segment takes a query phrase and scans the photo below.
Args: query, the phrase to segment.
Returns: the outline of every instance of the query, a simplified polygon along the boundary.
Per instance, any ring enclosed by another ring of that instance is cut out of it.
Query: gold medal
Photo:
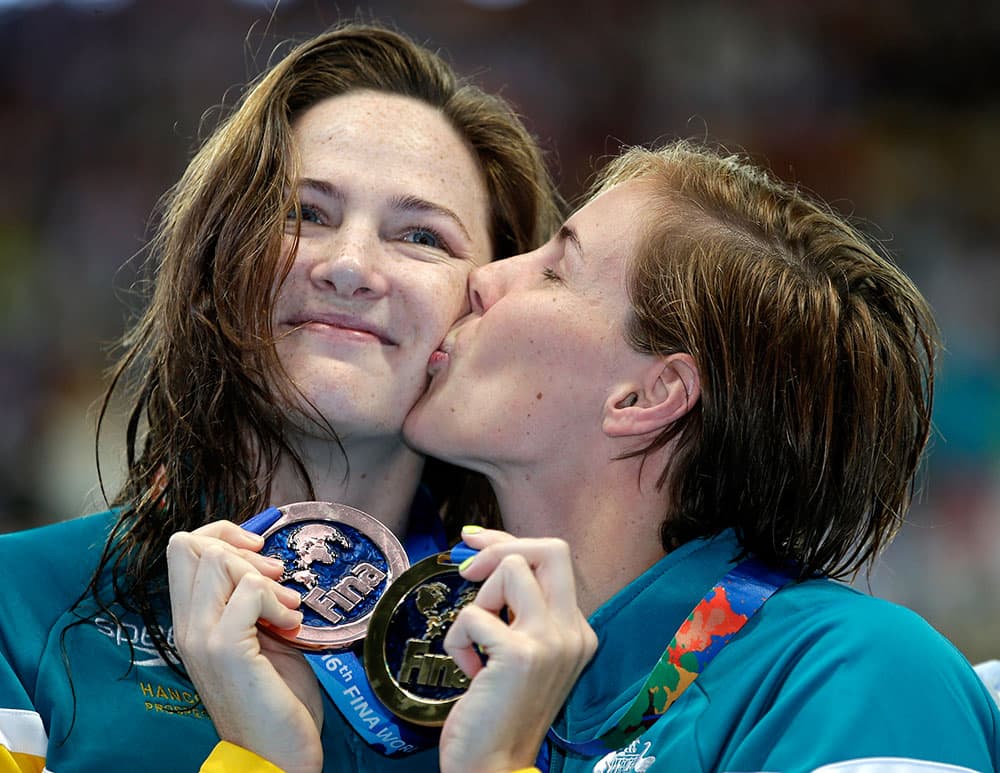
[[[364,665],[373,691],[382,703],[402,719],[422,726],[439,726],[443,724],[451,708],[465,692],[470,680],[443,650],[444,637],[462,607],[474,599],[480,585],[463,579],[447,552],[431,556],[415,564],[399,576],[385,592],[375,607],[364,645]]]

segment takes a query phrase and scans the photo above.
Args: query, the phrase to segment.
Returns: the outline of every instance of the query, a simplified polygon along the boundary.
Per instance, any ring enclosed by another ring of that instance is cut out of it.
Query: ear
[[[653,358],[638,381],[621,382],[605,402],[602,419],[602,428],[605,434],[611,437],[626,437],[657,433],[692,410],[700,397],[700,375],[692,357],[685,353],[677,353],[664,357]]]

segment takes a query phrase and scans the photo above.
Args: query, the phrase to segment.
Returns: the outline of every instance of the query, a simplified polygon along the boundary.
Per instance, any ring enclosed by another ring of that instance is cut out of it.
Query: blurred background
[[[873,592],[916,609],[975,661],[1000,656],[1000,201],[1000,3],[869,0],[654,1],[398,0],[341,6],[320,0],[272,3],[227,0],[98,0],[67,2],[0,0],[0,411],[0,532],[66,519],[103,506],[96,484],[94,425],[111,346],[136,308],[133,286],[156,200],[180,175],[194,147],[283,41],[307,37],[348,16],[381,20],[438,49],[464,74],[513,102],[544,145],[562,191],[571,199],[583,191],[596,162],[622,145],[678,136],[707,138],[747,152],[783,178],[796,180],[860,222],[884,243],[931,300],[946,338],[936,405],[936,431],[922,499],[871,581]],[[113,416],[100,450],[105,480],[112,489],[121,476],[121,422]]]

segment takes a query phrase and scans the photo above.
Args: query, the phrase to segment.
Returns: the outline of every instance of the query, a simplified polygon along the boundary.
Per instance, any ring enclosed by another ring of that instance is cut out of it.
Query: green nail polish
[[[462,529],[462,534],[469,535],[476,534],[483,531],[483,527],[476,525],[465,525]]]
[[[463,561],[458,567],[458,571],[461,572],[467,569],[475,559],[475,556],[470,556]]]

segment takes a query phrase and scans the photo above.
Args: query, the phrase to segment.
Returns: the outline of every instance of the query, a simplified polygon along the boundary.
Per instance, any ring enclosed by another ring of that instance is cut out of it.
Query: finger
[[[235,585],[243,574],[251,570],[272,578],[280,577],[284,565],[278,560],[236,548],[218,539],[197,536],[193,533],[179,532],[171,537],[167,547],[168,575],[172,613],[175,624],[175,634],[183,639],[187,633],[193,596],[199,593],[196,589],[198,575],[204,556],[211,556],[210,561],[222,562],[224,556],[229,558],[221,564],[230,572],[231,587]],[[279,589],[274,592],[289,608],[296,608],[300,602],[300,595],[292,589]],[[228,591],[219,590],[218,592],[228,598]]]
[[[185,606],[180,600],[182,620],[186,613],[185,632],[197,631],[202,632],[212,630],[222,616],[229,601],[236,588],[247,575],[271,586],[270,596],[278,600],[287,608],[297,607],[300,602],[300,595],[292,589],[284,587],[263,576],[247,561],[215,540],[204,549],[198,562],[190,595]]]
[[[200,563],[206,555],[213,556],[212,560],[221,561],[225,555],[229,558],[224,565],[229,572],[234,586],[242,575],[251,569],[273,579],[281,576],[285,564],[279,559],[235,548],[222,540],[208,537],[198,537],[195,533],[179,532],[172,536],[167,549],[168,567],[172,599],[186,599],[192,595],[195,577]],[[296,608],[302,599],[296,590],[277,586],[274,592],[289,608]]]
[[[548,603],[566,609],[576,609],[576,584],[570,551],[567,543],[561,539],[544,538],[540,539],[511,539],[496,542],[482,549],[461,571],[462,576],[473,581],[481,581],[493,573],[502,561],[512,555],[521,555],[534,573]]]
[[[468,545],[477,549],[482,549],[490,545],[510,541],[516,538],[506,532],[499,530],[488,529],[475,525],[463,526],[461,534],[462,540]]]
[[[511,623],[521,627],[533,628],[535,622],[544,627],[548,622],[549,606],[532,570],[524,557],[518,554],[514,554],[505,557],[480,588],[472,604],[498,616],[505,607],[509,610]],[[575,609],[575,597],[572,602]]]
[[[228,520],[221,520],[207,524],[191,533],[197,537],[218,540],[238,551],[260,571],[267,576],[274,578],[280,577],[284,567],[280,560],[272,557],[262,556],[262,561],[255,558],[263,547],[265,543],[264,538],[255,532],[249,531]]]
[[[284,573],[285,565],[281,559],[270,555],[266,555],[240,550],[238,555],[249,563],[260,573],[274,580],[279,580]]]
[[[526,668],[536,667],[538,662],[549,659],[555,672],[570,673],[575,678],[593,655],[597,645],[596,636],[573,600],[566,610],[554,610],[546,602],[532,572],[521,556],[510,556],[504,560],[483,586],[473,603],[464,608],[470,610],[470,616],[456,634],[466,638],[455,640],[455,646],[459,650],[463,669],[478,670],[478,665],[472,662],[469,651],[476,655],[471,643],[477,644],[482,653],[490,657],[502,653],[509,664],[515,662]],[[505,605],[510,613],[510,624],[505,624],[498,613]]]
[[[283,631],[297,629],[303,618],[302,613],[287,606],[278,598],[274,591],[278,586],[259,575],[248,574],[243,576],[234,590],[219,619],[219,630],[222,635],[237,637],[244,635],[250,628],[255,630],[258,621],[262,620]]]
[[[186,637],[187,621],[186,609],[191,596],[197,570],[200,554],[194,547],[195,540],[189,532],[178,532],[171,536],[166,550],[168,569],[169,594],[176,639],[182,640]]]
[[[509,635],[508,627],[495,615],[482,608],[471,605],[463,608],[447,632],[443,645],[446,652],[470,679],[475,677],[484,666],[480,653],[488,654],[490,649],[499,645],[505,634]]]
[[[263,540],[229,522],[220,521],[209,524],[189,533],[181,532],[177,534],[188,534],[183,539],[187,548],[199,556],[209,545],[222,546],[238,555],[255,567],[259,572],[274,579],[278,579],[284,571],[284,564],[280,559],[258,552],[263,544]],[[260,539],[260,544],[247,546],[254,538]],[[249,543],[245,535],[250,537]],[[168,559],[170,549],[168,543]]]
[[[511,538],[508,534],[506,539],[498,539],[479,549],[472,562],[461,573],[468,579],[481,580],[495,569],[496,565],[508,555],[518,554],[524,556],[533,570],[544,567],[570,572],[568,576],[572,576],[572,561],[568,545],[565,541],[555,538]]]
[[[241,576],[235,568],[228,566],[228,562],[236,557],[218,544],[210,544],[200,549],[189,596],[185,599],[181,598],[172,600],[175,616],[175,626],[178,621],[183,625],[178,631],[177,642],[179,647],[187,643],[189,634],[202,637],[215,627]],[[181,629],[186,633],[182,638],[178,633]]]
[[[283,564],[279,559],[233,550],[223,542],[215,541],[206,547],[202,560],[206,559],[220,562],[221,567],[227,572],[233,587],[237,586],[246,575],[261,575],[273,596],[288,608],[295,609],[300,606],[302,597],[298,590],[279,584],[260,569],[263,564],[268,570],[273,563],[283,568]]]
[[[221,540],[235,547],[254,551],[258,551],[264,545],[264,538],[258,534],[244,529],[229,520],[219,520],[202,526],[192,532],[196,536],[210,537]]]

